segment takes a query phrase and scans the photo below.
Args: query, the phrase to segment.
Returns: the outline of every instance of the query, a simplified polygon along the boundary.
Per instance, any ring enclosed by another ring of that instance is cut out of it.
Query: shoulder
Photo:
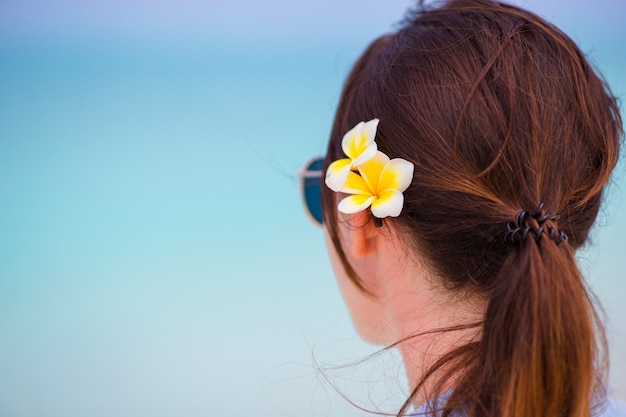
[[[612,399],[608,399],[605,404],[601,413],[600,413],[595,417],[626,417],[626,403],[616,400]]]
[[[593,417],[626,417],[626,402],[613,399],[607,399],[599,412]],[[411,415],[413,417],[432,416],[431,415],[439,416],[438,412],[433,415],[431,410],[436,409],[439,404],[440,406],[442,402],[446,400],[450,393],[448,392],[437,399],[421,406],[421,407],[415,410]],[[452,417],[462,417],[465,415],[461,412],[455,412]]]

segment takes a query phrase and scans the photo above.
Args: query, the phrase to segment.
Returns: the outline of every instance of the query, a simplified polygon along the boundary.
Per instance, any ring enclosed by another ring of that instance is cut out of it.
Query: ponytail
[[[494,282],[485,317],[482,345],[482,375],[490,382],[484,385],[478,404],[488,401],[497,401],[491,409],[500,409],[499,416],[548,416],[589,417],[591,408],[590,394],[596,390],[596,364],[598,352],[594,329],[600,324],[581,275],[575,262],[574,251],[566,241],[560,244],[544,235],[540,240],[528,238],[512,251]],[[494,399],[491,384],[499,386],[500,396]],[[482,415],[481,410],[471,410],[470,417]]]
[[[453,416],[458,409],[465,409],[468,417],[590,417],[596,402],[603,399],[602,375],[597,372],[604,369],[601,355],[606,347],[601,324],[590,295],[575,261],[574,250],[563,233],[558,232],[555,217],[539,211],[514,239],[514,245],[495,278],[487,288],[488,304],[484,318],[481,340],[472,344],[471,352],[467,352],[469,345],[448,354],[468,361],[446,404],[441,411],[442,417]]]

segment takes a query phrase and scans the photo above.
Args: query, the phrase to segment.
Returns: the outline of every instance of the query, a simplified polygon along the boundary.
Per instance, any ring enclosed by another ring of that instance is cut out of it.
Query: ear
[[[361,211],[350,216],[350,224],[352,225],[347,232],[348,236],[347,237],[348,249],[355,258],[364,258],[372,252],[376,250],[376,238],[379,233],[379,229],[375,227],[372,217],[372,214],[368,211]]]

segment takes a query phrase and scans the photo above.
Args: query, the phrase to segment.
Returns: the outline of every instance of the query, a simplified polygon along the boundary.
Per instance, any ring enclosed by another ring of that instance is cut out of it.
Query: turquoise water
[[[355,412],[322,379],[312,360],[343,363],[373,351],[355,336],[330,271],[320,230],[310,225],[302,212],[295,173],[306,158],[323,153],[341,84],[351,63],[373,34],[302,42],[222,42],[134,38],[0,37],[0,416],[91,416],[242,415],[251,408],[259,416],[294,415],[350,415]],[[613,351],[612,392],[626,400],[626,307],[622,300],[626,288],[621,261],[626,253],[625,169],[623,159],[594,239],[597,244],[583,254],[581,262],[606,309]],[[623,49],[624,29],[617,38],[587,37],[577,28],[577,37],[621,97],[626,93],[626,56]],[[356,400],[368,404],[371,389],[357,382],[378,378],[380,361],[371,368],[341,372],[335,381]],[[399,371],[396,357],[384,361],[392,377]],[[382,394],[402,391],[393,385],[379,390]]]

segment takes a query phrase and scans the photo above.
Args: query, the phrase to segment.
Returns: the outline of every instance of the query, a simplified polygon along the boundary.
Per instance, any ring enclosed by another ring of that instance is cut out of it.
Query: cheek
[[[345,294],[344,289],[346,282],[350,281],[347,275],[344,267],[339,257],[336,249],[329,235],[328,231],[326,227],[324,227],[324,235],[326,246],[334,273],[337,279],[340,288],[343,294]],[[348,255],[346,252],[346,256]]]
[[[393,342],[388,326],[390,322],[387,318],[387,314],[379,297],[370,296],[362,292],[353,282],[348,276],[325,227],[324,229],[325,239],[330,259],[337,281],[340,290],[353,322],[355,328],[362,338],[372,343],[385,344]],[[371,271],[366,271],[366,267],[362,259],[352,257],[348,251],[345,251],[347,259],[359,277],[366,278]]]

